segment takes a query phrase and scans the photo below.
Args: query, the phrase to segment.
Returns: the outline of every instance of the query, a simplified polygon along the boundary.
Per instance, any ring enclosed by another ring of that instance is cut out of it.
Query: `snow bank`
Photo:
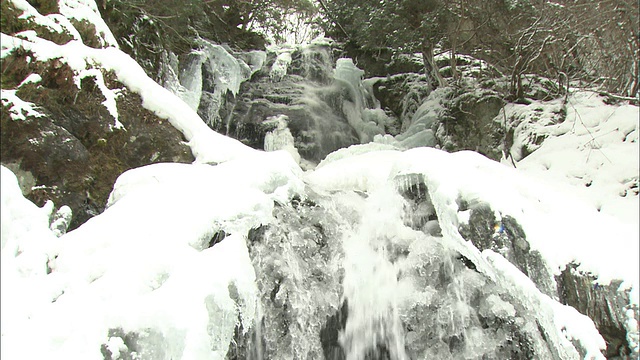
[[[558,100],[547,102],[535,102],[530,105],[511,105],[507,110],[507,117],[528,116],[516,129],[516,137],[512,150],[518,170],[554,187],[561,186],[564,192],[570,192],[586,200],[584,205],[601,212],[613,216],[629,224],[637,227],[639,215],[638,190],[639,163],[638,124],[640,114],[637,106],[629,105],[608,105],[594,92],[578,92],[571,95],[567,107],[566,118],[563,122],[558,114],[561,110],[561,105]],[[519,149],[537,137],[545,139],[542,143],[533,147],[533,153],[520,160]],[[511,161],[504,159],[505,165]]]
[[[47,273],[47,266],[57,240],[55,236],[49,229],[49,222],[48,218],[53,205],[49,203],[43,208],[39,208],[23,197],[16,176],[4,166],[0,166],[1,220],[1,280],[0,303],[2,315],[0,326],[2,337],[1,357],[6,358],[21,358],[21,356],[7,356],[15,353],[10,350],[15,347],[20,348],[19,344],[15,344],[9,341],[6,335],[21,331],[22,324],[40,309],[51,301],[52,289],[43,283]]]
[[[278,151],[232,161],[216,166],[200,164],[155,164],[125,172],[117,181],[106,210],[77,229],[57,238],[48,230],[48,211],[38,208],[22,197],[15,176],[6,168],[2,168],[3,343],[2,355],[11,358],[69,358],[102,359],[101,347],[113,353],[135,352],[142,358],[223,359],[239,320],[246,332],[252,327],[256,314],[257,291],[254,272],[245,242],[248,230],[271,222],[274,201],[286,202],[304,190],[300,169],[287,153]],[[221,231],[228,235],[218,244],[211,243]]]

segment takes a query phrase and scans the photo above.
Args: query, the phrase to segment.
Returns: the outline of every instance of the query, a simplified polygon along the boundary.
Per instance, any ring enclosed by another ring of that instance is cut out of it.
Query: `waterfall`
[[[342,238],[345,255],[344,266],[345,276],[343,282],[343,299],[348,305],[348,317],[341,338],[341,342],[348,360],[378,359],[386,358],[394,360],[404,360],[409,358],[405,352],[404,331],[399,315],[399,305],[408,295],[406,286],[398,281],[399,269],[394,263],[397,257],[397,247],[407,240],[403,235],[401,224],[402,220],[403,200],[393,187],[385,187],[363,200],[361,218],[351,231],[346,231]]]
[[[157,163],[126,171],[116,180],[105,211],[70,232],[58,231],[51,201],[41,208],[24,198],[17,176],[2,165],[2,272],[3,290],[2,355],[9,358],[95,359],[356,360],[497,359],[603,359],[605,325],[596,323],[567,304],[572,297],[619,322],[612,331],[626,331],[627,341],[611,347],[621,355],[638,355],[637,250],[637,231],[561,192],[523,173],[468,151],[452,153],[425,147],[402,151],[397,148],[432,143],[445,90],[437,90],[415,110],[399,136],[380,139],[390,122],[373,95],[372,83],[350,58],[335,58],[330,42],[320,38],[310,44],[242,53],[204,40],[197,49],[180,57],[167,53],[166,91],[148,78],[141,93],[145,104],[183,130],[196,158],[195,164]],[[623,180],[628,189],[613,196],[637,201],[637,177]],[[210,127],[260,151],[210,131],[191,110],[195,110]],[[70,217],[63,206],[56,216]],[[102,49],[84,49],[102,55]],[[124,64],[114,74],[125,72]]]
[[[257,71],[261,68],[266,59],[266,53],[262,51],[253,51],[237,53],[226,47],[201,39],[198,48],[178,59],[177,58],[169,65],[172,72],[179,74],[176,80],[175,76],[169,79],[164,85],[189,104],[192,109],[196,110],[209,126],[227,119],[225,108],[228,104],[229,100],[233,100],[237,95],[243,82],[247,80]]]
[[[375,136],[384,134],[387,125],[391,121],[373,95],[372,82],[363,81],[364,70],[358,69],[350,58],[333,58],[333,43],[326,39],[317,39],[309,44],[293,46],[273,46],[264,51],[234,52],[223,46],[204,41],[198,49],[173,61],[173,72],[178,74],[164,84],[186,102],[216,131],[235,138],[255,148],[264,149],[266,135],[274,131],[275,124],[267,119],[284,116],[288,119],[287,127],[294,139],[294,147],[301,157],[303,166],[311,167],[333,151],[354,144],[371,142]]]
[[[216,130],[255,148],[286,153],[307,172],[305,190],[286,201],[276,200],[271,219],[249,230],[246,244],[256,276],[256,309],[252,326],[238,320],[226,359],[416,360],[421,359],[577,359],[583,357],[601,358],[602,339],[583,316],[559,305],[551,269],[535,252],[513,255],[504,243],[525,241],[503,233],[490,233],[486,240],[504,246],[484,248],[468,239],[470,213],[494,212],[491,207],[445,182],[468,176],[454,172],[442,178],[438,174],[452,166],[444,155],[423,151],[401,153],[393,149],[435,144],[434,128],[442,108],[440,100],[448,96],[447,89],[438,89],[416,109],[398,136],[382,138],[390,121],[373,95],[373,80],[363,80],[364,72],[349,58],[334,59],[329,43],[319,41],[303,46],[271,47],[266,52],[236,53],[211,43],[181,59],[178,94]],[[495,212],[499,227],[521,225]],[[520,265],[516,256],[527,257]],[[585,326],[578,332],[577,323]]]

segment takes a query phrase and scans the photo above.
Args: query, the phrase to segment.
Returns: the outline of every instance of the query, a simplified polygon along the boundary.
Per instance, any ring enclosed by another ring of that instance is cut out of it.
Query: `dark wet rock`
[[[352,58],[359,67],[365,71],[366,77],[383,76],[390,74],[388,67],[393,58],[393,53],[391,49],[387,48],[379,48],[375,49],[362,47],[357,45],[352,42],[348,42],[340,49],[343,56]]]
[[[394,53],[390,48],[370,48],[358,47],[351,43],[346,43],[342,49],[344,56],[352,58],[365,73],[365,77],[374,77],[408,73],[424,73],[424,65],[421,58],[417,60],[413,55],[405,54],[400,54]]]
[[[332,48],[325,44],[311,45],[303,49],[299,48],[292,52],[291,56],[292,60],[287,72],[290,75],[297,75],[302,77],[309,81],[321,84],[328,84],[333,80],[332,75],[332,67],[333,63]]]
[[[209,248],[219,243],[226,238],[229,234],[227,234],[224,230],[220,230],[213,235],[209,241],[208,246]]]
[[[430,92],[425,76],[418,73],[402,73],[397,75],[384,78],[377,80],[373,87],[375,97],[379,100],[382,108],[389,109],[400,122],[402,124],[408,122],[415,113],[418,108],[428,96]]]
[[[255,327],[247,330],[243,328],[240,316],[239,317],[234,332],[233,340],[230,344],[225,359],[230,360],[259,360],[266,359],[261,355],[265,353],[266,347],[266,343],[264,342],[264,338],[259,335]],[[264,327],[264,322],[259,326]]]
[[[476,204],[470,211],[469,223],[460,225],[459,232],[466,240],[470,241],[481,251],[490,249],[502,255],[533,281],[542,292],[553,298],[557,298],[556,286],[553,282],[553,278],[540,253],[535,250],[531,250],[524,231],[514,218],[508,215],[503,215],[500,221],[496,219],[494,211],[487,204]]]
[[[271,54],[262,70],[255,73],[250,81],[244,82],[237,97],[233,99],[227,99],[227,104],[233,102],[232,106],[224,106],[220,118],[225,119],[212,124],[212,128],[218,132],[233,137],[254,148],[264,149],[264,140],[266,133],[274,129],[262,124],[267,118],[285,114],[288,118],[288,126],[294,138],[294,144],[303,158],[317,163],[330,153],[338,149],[359,143],[357,134],[348,123],[342,109],[343,102],[350,95],[340,83],[333,83],[331,72],[333,61],[327,48],[319,46],[307,49],[303,52],[297,51],[292,54],[292,62],[285,77],[279,81],[275,81],[267,74],[275,54]]]
[[[594,322],[598,330],[605,340],[607,347],[605,355],[608,359],[628,359],[637,358],[637,354],[632,354],[627,338],[627,330],[625,324],[628,320],[625,312],[629,307],[629,290],[619,290],[621,281],[613,281],[609,284],[599,284],[596,277],[579,272],[576,264],[569,264],[557,278],[559,298],[562,303],[573,307],[581,313],[590,317]],[[637,308],[635,310],[635,322],[639,321]]]
[[[322,344],[324,359],[329,360],[344,360],[346,356],[339,340],[339,333],[345,329],[348,316],[348,305],[345,299],[339,310],[329,317],[320,332],[320,340]]]
[[[514,218],[507,215],[502,216],[502,220],[498,222],[493,211],[488,205],[474,204],[471,208],[469,224],[461,225],[459,231],[464,238],[470,241],[480,250],[490,249],[502,255],[533,281],[540,291],[565,304],[573,307],[583,314],[589,316],[594,322],[596,327],[607,343],[606,358],[631,359],[631,351],[628,343],[625,323],[627,319],[626,311],[629,307],[629,291],[618,291],[621,281],[615,281],[607,285],[598,284],[596,277],[578,272],[576,264],[569,264],[558,277],[553,277],[538,251],[531,250],[523,230]]]
[[[546,338],[545,330],[536,324],[535,315],[521,300],[513,297],[471,266],[460,260],[460,254],[446,249],[434,240],[430,247],[429,255],[418,266],[402,274],[402,278],[409,278],[415,287],[423,292],[425,300],[416,302],[402,313],[401,318],[405,331],[405,349],[410,358],[462,358],[472,349],[477,349],[475,353],[479,358],[494,359],[525,359],[558,358]],[[476,346],[483,343],[492,345],[486,347]],[[542,346],[534,344],[547,344]]]
[[[427,187],[424,181],[424,175],[420,174],[409,174],[395,178],[396,186],[399,192],[408,202],[408,206],[405,217],[405,225],[417,230],[421,230],[431,235],[437,236],[441,236],[441,231],[435,209],[429,195]]]
[[[491,159],[499,161],[502,156],[501,146],[505,135],[503,127],[495,119],[504,105],[504,101],[495,93],[491,92],[479,94],[472,92],[464,92],[454,97],[448,105],[446,113],[442,116],[440,127],[436,133],[443,149],[450,152],[462,150],[470,150],[478,152]]]

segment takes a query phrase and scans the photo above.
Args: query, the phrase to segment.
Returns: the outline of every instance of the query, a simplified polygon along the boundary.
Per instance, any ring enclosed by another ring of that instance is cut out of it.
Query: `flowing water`
[[[329,191],[308,187],[305,198],[295,198],[289,203],[275,204],[272,223],[250,230],[247,242],[259,292],[256,319],[251,329],[237,328],[227,354],[228,359],[317,359],[340,360],[480,359],[578,359],[583,350],[560,338],[551,317],[537,314],[530,298],[519,298],[518,287],[506,280],[492,267],[464,254],[457,239],[443,234],[443,228],[458,228],[451,218],[440,218],[443,204],[434,204],[423,174],[417,173],[394,177],[367,192],[351,190]],[[370,142],[376,135],[384,134],[390,120],[380,109],[367,82],[362,82],[363,72],[348,58],[333,59],[330,46],[319,42],[305,47],[272,49],[269,53],[231,54],[221,47],[209,44],[186,58],[180,66],[179,82],[172,87],[215,129],[260,149],[277,150],[280,145],[309,168],[334,150],[354,144]]]

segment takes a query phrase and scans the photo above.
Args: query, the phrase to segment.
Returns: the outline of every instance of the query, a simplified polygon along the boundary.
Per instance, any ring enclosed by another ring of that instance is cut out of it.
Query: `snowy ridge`
[[[71,41],[64,45],[58,45],[52,42],[33,36],[23,39],[2,34],[2,57],[6,56],[16,48],[20,48],[31,51],[38,61],[48,61],[54,59],[59,59],[71,67],[79,77],[84,75],[91,69],[113,71],[121,82],[126,85],[129,90],[139,94],[142,98],[144,107],[154,112],[160,117],[168,119],[174,127],[181,131],[187,140],[198,163],[217,163],[254,153],[256,151],[235,140],[212,131],[189,105],[148,77],[137,63],[125,53],[113,47],[98,49],[88,47],[77,41]],[[112,99],[116,97],[118,89],[109,90],[115,94],[107,96],[107,108],[114,112]],[[104,92],[108,92],[104,81],[99,87]]]

